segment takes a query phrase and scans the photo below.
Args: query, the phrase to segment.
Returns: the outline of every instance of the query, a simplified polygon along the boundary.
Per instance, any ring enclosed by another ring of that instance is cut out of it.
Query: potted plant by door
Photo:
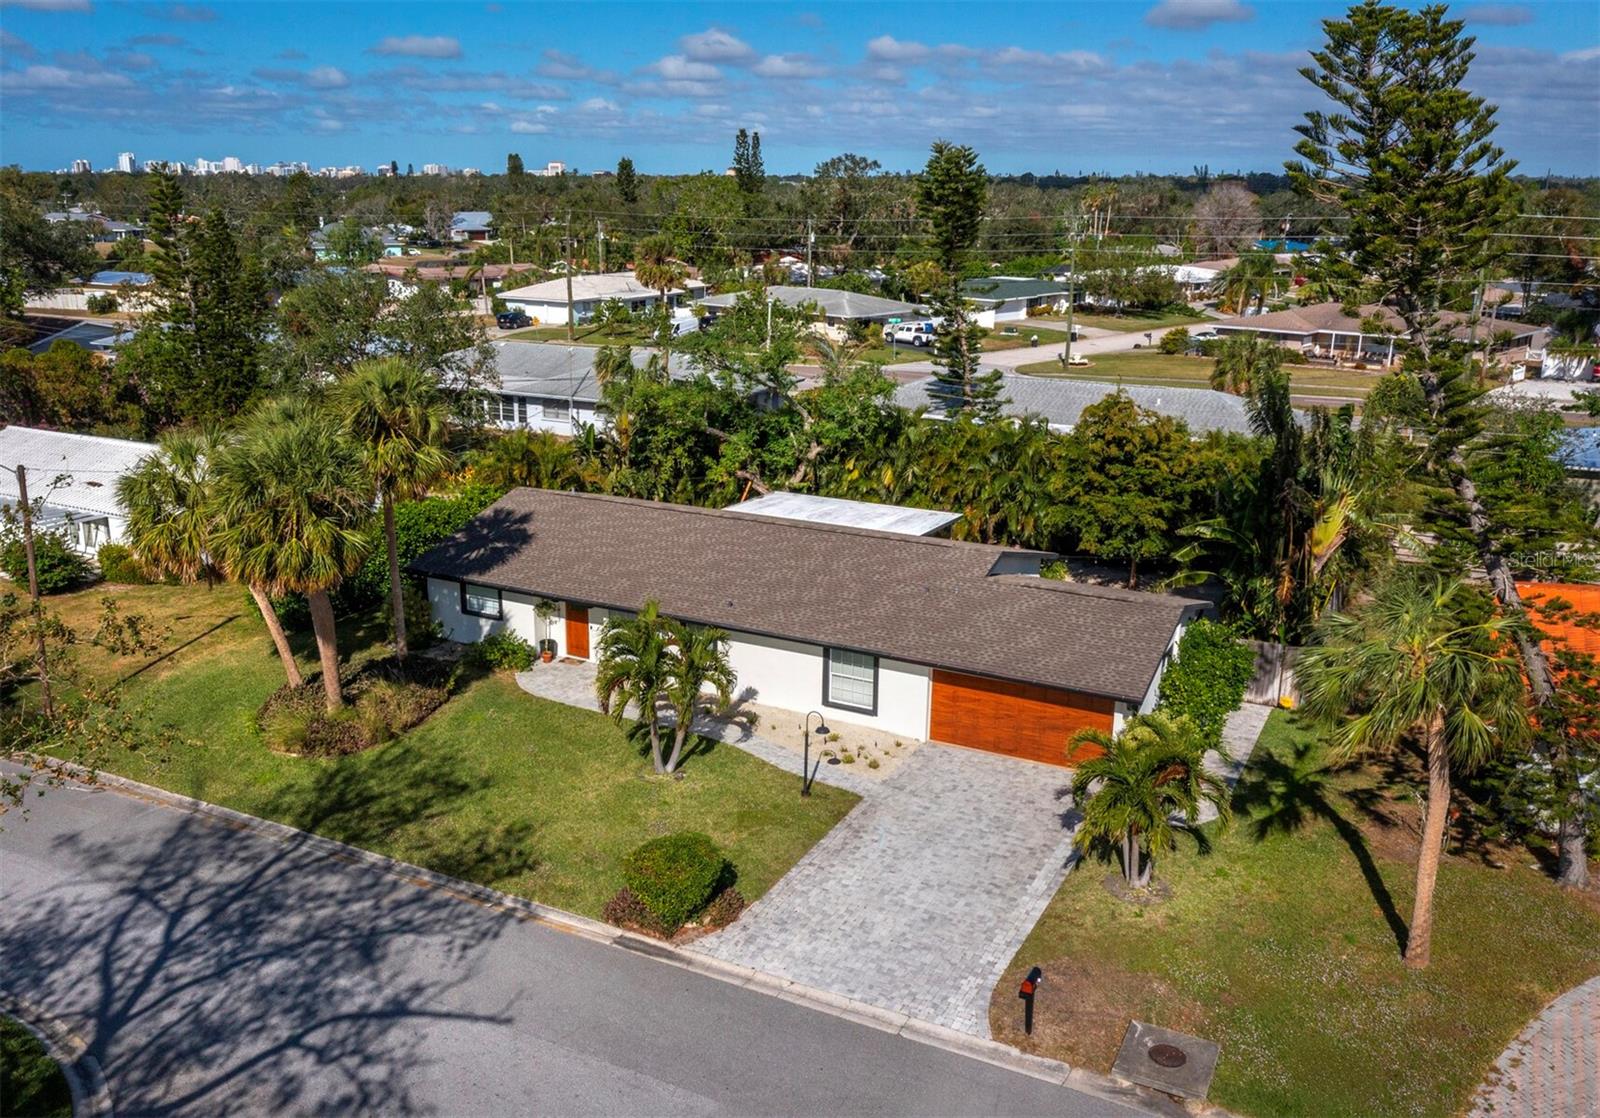
[[[547,664],[554,659],[556,643],[552,636],[552,621],[559,608],[556,602],[541,598],[535,604],[534,609],[545,635],[537,643],[541,660]]]

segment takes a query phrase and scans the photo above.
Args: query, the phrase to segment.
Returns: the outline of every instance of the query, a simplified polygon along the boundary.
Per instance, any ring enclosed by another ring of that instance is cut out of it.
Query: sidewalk
[[[1595,1118],[1600,1115],[1600,975],[1555,998],[1501,1055],[1475,1101],[1469,1118]]]

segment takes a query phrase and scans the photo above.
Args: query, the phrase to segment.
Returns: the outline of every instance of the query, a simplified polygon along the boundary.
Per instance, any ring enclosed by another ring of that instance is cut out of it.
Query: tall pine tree
[[[982,330],[973,319],[959,288],[960,268],[977,243],[988,195],[988,175],[971,148],[941,141],[934,142],[929,160],[916,188],[919,213],[930,224],[934,254],[942,272],[940,286],[929,294],[929,305],[940,321],[936,335],[934,384],[930,390],[947,412],[990,419],[1000,413],[1002,375],[997,369],[984,373],[980,367]]]
[[[1442,4],[1413,11],[1368,0],[1339,20],[1324,20],[1326,44],[1301,72],[1331,103],[1331,110],[1307,112],[1288,172],[1297,190],[1346,214],[1339,253],[1352,287],[1382,299],[1402,321],[1404,372],[1415,377],[1426,403],[1427,468],[1455,500],[1441,515],[1464,523],[1501,607],[1517,618],[1525,616],[1521,597],[1467,460],[1482,424],[1469,347],[1454,336],[1455,322],[1447,312],[1467,305],[1478,275],[1498,261],[1500,238],[1514,215],[1517,189],[1509,177],[1515,165],[1493,141],[1496,109],[1464,88],[1476,44]],[[1559,876],[1562,883],[1580,888],[1588,878],[1581,814],[1562,824]],[[1550,702],[1554,682],[1547,655],[1529,635],[1518,639],[1529,688],[1540,706]]]
[[[618,162],[616,170],[616,183],[618,194],[623,202],[631,205],[637,201],[638,182],[633,161],[628,157],[621,157]]]

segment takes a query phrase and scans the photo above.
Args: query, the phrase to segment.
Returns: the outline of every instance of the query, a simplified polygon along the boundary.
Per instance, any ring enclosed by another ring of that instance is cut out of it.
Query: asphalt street
[[[30,817],[8,814],[0,831],[0,989],[41,1007],[83,1037],[104,1071],[118,1115],[317,1114],[445,1115],[554,1114],[840,1114],[863,1115],[1046,1114],[1065,1117],[1135,1114],[1112,1103],[408,883],[390,874],[110,789],[69,787],[30,801]]]

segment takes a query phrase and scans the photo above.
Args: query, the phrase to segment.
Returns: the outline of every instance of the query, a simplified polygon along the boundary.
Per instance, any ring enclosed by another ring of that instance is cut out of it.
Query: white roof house
[[[15,471],[16,465],[26,466],[30,500],[41,501],[40,527],[65,528],[74,547],[89,554],[106,542],[121,542],[126,524],[126,514],[116,497],[116,484],[142,458],[158,449],[154,444],[119,439],[43,430],[13,425],[0,431],[0,506],[18,507],[20,499]]]
[[[815,305],[829,323],[856,321],[870,322],[919,316],[923,309],[913,304],[874,295],[836,289],[781,285],[766,287],[767,298],[791,307]],[[732,308],[746,292],[731,292],[712,296],[699,300],[700,305],[720,310]]]
[[[959,513],[843,499],[793,492],[775,492],[726,506],[727,511],[819,524],[827,524],[916,536],[935,535],[960,518]]]
[[[494,351],[494,367],[500,379],[488,417],[492,424],[506,430],[523,427],[566,435],[572,435],[587,424],[598,424],[597,406],[601,398],[601,388],[594,370],[599,349],[593,346],[501,340],[489,343]],[[692,375],[691,365],[680,353],[671,354],[670,373],[675,379]],[[633,348],[630,355],[636,367],[643,368],[653,355],[644,348]]]
[[[570,298],[575,322],[582,323],[592,318],[602,304],[613,300],[622,303],[634,312],[643,312],[656,305],[660,298],[658,291],[639,282],[632,271],[572,276]],[[568,320],[568,280],[562,278],[502,291],[500,296],[510,310],[521,309],[537,322],[543,324],[565,324]],[[668,306],[678,307],[685,296],[694,301],[704,296],[707,285],[695,280],[686,280],[682,286],[667,291]]]

